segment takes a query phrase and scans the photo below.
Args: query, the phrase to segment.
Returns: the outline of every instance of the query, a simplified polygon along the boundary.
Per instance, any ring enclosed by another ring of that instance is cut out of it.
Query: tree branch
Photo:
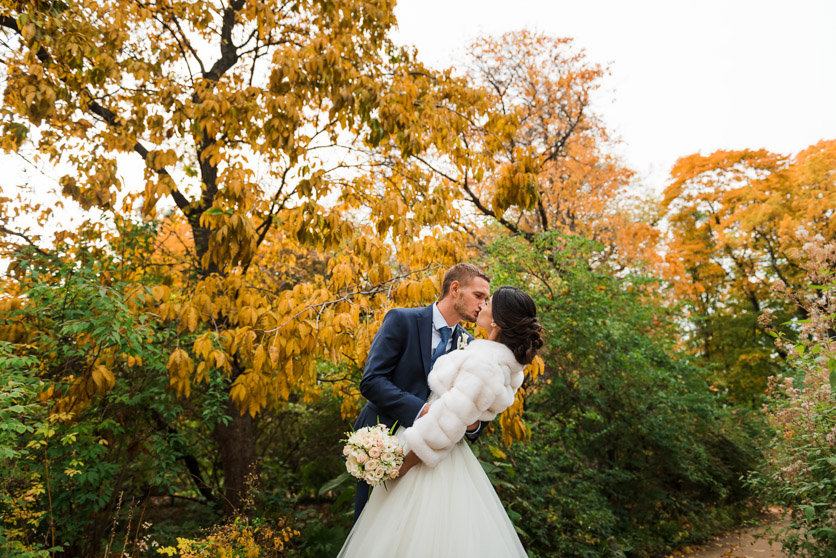
[[[122,126],[118,121],[115,113],[99,104],[95,101],[88,102],[88,110],[103,119],[106,123],[115,128]],[[176,204],[185,214],[190,203],[188,199],[175,187],[172,190],[171,194]],[[147,148],[137,141],[133,146],[133,150],[137,153],[147,162],[149,152]],[[171,177],[167,170],[163,169],[154,169],[160,175]]]
[[[271,202],[271,206],[266,217],[256,230],[258,237],[256,241],[256,247],[260,247],[271,227],[273,223],[273,216],[284,207],[287,197],[278,204],[278,199],[282,192],[283,188],[286,183],[286,178],[291,166],[288,166],[283,173],[281,183],[276,194]],[[243,271],[245,275],[253,260],[249,260],[245,265]]]
[[[550,161],[553,161],[563,150],[570,136],[571,136],[583,117],[583,106],[580,107],[577,117],[570,127],[566,132],[549,150],[544,153],[544,158],[541,166]]]
[[[765,242],[770,259],[770,263],[772,268],[775,272],[780,280],[784,282],[784,284],[788,285],[790,284],[778,266],[777,259],[774,248],[771,242],[767,236],[760,230],[756,228],[755,230],[757,233]]]
[[[213,65],[209,72],[204,72],[204,78],[217,82],[223,74],[231,68],[238,60],[238,51],[232,40],[232,30],[235,24],[235,12],[243,8],[245,0],[233,0],[223,11],[222,27],[220,32],[221,40],[221,56]]]
[[[438,169],[437,169],[424,159],[417,155],[412,156],[423,164],[433,172],[453,183],[461,186],[468,196],[470,200],[477,208],[481,212],[486,216],[492,217],[509,230],[515,234],[521,234],[529,241],[533,239],[533,234],[530,232],[523,232],[515,225],[503,217],[498,217],[495,212],[483,204],[479,198],[470,187],[467,175],[466,174],[463,181],[458,180]]]
[[[0,26],[5,27],[14,32],[22,36],[21,31],[17,23],[16,19],[11,16],[3,14],[5,15],[0,15]],[[43,46],[40,46],[36,54],[39,60],[43,63],[47,62],[51,58]]]
[[[545,207],[544,207],[542,195],[538,195],[538,209],[540,217],[544,232],[549,230],[549,226],[547,214]]]
[[[15,236],[21,238],[26,241],[29,245],[42,255],[46,257],[51,255],[42,249],[31,239],[24,233],[11,230],[0,224],[0,233]]]
[[[91,100],[88,104],[88,110],[101,118],[109,125],[116,128],[121,126],[117,119],[115,113],[99,104],[98,102]],[[6,15],[0,15],[0,26],[5,27],[18,34],[22,34],[18,26],[17,22],[13,17]],[[171,193],[172,197],[179,208],[185,213],[186,209],[189,204],[188,199],[175,187]],[[134,151],[141,155],[147,162],[148,149],[137,141],[133,147]],[[35,54],[42,63],[47,63],[50,59],[49,55],[42,45]],[[155,169],[159,174],[171,177],[171,175],[164,169]]]

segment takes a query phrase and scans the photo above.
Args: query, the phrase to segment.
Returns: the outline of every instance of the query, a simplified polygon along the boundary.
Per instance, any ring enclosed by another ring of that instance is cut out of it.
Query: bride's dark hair
[[[529,295],[520,289],[512,286],[502,286],[495,291],[491,298],[491,308],[493,320],[501,329],[499,334],[498,341],[506,345],[513,353],[517,361],[521,364],[528,364],[532,362],[538,349],[543,345],[541,333],[542,327],[537,318],[535,303]]]

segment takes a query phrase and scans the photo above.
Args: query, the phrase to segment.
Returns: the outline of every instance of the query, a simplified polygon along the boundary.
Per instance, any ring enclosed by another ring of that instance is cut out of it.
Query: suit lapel
[[[419,347],[425,376],[429,374],[432,352],[433,348],[431,347],[432,335],[432,305],[428,305],[419,315],[417,320]]]

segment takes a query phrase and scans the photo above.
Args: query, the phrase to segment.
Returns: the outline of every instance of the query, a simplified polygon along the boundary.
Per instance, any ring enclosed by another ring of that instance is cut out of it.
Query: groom
[[[355,430],[380,423],[390,427],[397,421],[398,426],[410,427],[415,420],[427,412],[429,392],[427,377],[436,358],[457,347],[461,336],[472,338],[458,323],[462,321],[474,322],[489,296],[490,278],[476,266],[466,263],[460,263],[447,270],[443,278],[441,294],[437,302],[423,308],[397,308],[389,310],[372,342],[359,390],[368,400],[354,425]],[[355,521],[359,516],[369,497],[369,489],[367,483],[359,482],[355,504]],[[483,426],[477,422],[468,428],[466,435],[470,440],[475,440]]]

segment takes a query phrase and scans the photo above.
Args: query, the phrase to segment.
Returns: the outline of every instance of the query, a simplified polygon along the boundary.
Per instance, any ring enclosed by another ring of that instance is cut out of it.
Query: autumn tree
[[[454,148],[445,152],[420,153],[404,160],[396,149],[386,161],[400,180],[418,182],[435,181],[457,191],[463,213],[456,221],[459,230],[467,232],[473,240],[485,240],[484,224],[500,224],[500,230],[532,239],[539,232],[557,232],[585,236],[608,247],[598,258],[626,264],[651,259],[657,233],[639,217],[640,202],[629,187],[633,173],[612,154],[615,143],[595,110],[593,98],[608,70],[588,59],[586,53],[569,38],[556,38],[526,30],[475,40],[467,55],[466,76],[482,92],[458,115],[467,122],[458,132]]]
[[[463,104],[476,96],[462,80],[428,71],[386,37],[395,22],[388,0],[195,2],[122,0],[65,2],[3,1],[5,76],[2,147],[9,151],[32,146],[40,160],[70,169],[60,180],[62,191],[86,208],[96,208],[114,215],[138,210],[146,220],[165,213],[187,259],[163,263],[163,240],[148,263],[169,270],[148,286],[154,294],[138,310],[178,324],[182,340],[168,358],[171,388],[185,397],[204,383],[208,370],[221,370],[229,377],[229,423],[216,426],[214,434],[223,459],[226,499],[237,507],[245,473],[254,461],[252,417],[267,406],[280,405],[290,397],[314,397],[319,388],[315,365],[319,358],[361,367],[372,335],[387,306],[426,303],[435,297],[439,271],[461,257],[464,238],[443,226],[456,216],[451,190],[420,183],[408,185],[377,172],[359,151],[386,143],[409,157],[431,148],[442,152],[463,126],[458,110],[441,111],[441,105]],[[92,354],[76,377],[56,377],[53,399],[62,412],[73,413],[102,394],[101,390],[82,389],[104,363]],[[360,394],[345,380],[348,415]],[[140,162],[141,177],[130,171]]]
[[[836,141],[822,141],[792,157],[761,150],[719,151],[707,156],[696,154],[680,159],[674,167],[661,204],[669,226],[662,271],[672,282],[676,300],[683,301],[685,310],[695,327],[687,342],[717,371],[716,384],[730,390],[737,398],[747,399],[762,393],[768,376],[776,372],[772,341],[757,323],[758,314],[767,309],[777,311],[788,319],[796,312],[780,301],[771,288],[777,280],[792,288],[802,288],[805,276],[797,255],[806,238],[819,235],[828,240],[836,233],[836,188],[834,182],[836,163]]]

